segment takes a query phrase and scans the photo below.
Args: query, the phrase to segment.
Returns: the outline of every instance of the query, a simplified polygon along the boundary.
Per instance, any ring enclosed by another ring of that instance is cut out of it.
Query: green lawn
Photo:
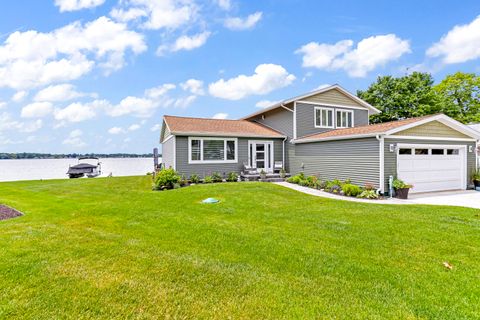
[[[0,183],[0,201],[24,212],[26,216],[0,222],[0,318],[7,319],[176,318],[253,318],[420,319],[480,319],[480,211],[473,209],[425,206],[397,206],[364,204],[318,198],[266,183],[230,183],[196,186],[164,192],[150,192],[150,177],[117,178]],[[217,196],[222,203],[212,205],[200,204],[201,199]],[[441,264],[449,261],[455,267],[450,272]]]

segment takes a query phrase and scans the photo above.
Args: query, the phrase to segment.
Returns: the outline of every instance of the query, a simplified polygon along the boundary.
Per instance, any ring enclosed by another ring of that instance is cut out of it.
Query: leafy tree
[[[376,82],[370,85],[366,91],[358,91],[356,95],[382,111],[380,114],[371,116],[370,123],[378,123],[432,114],[440,112],[441,107],[438,102],[438,98],[433,88],[433,77],[428,73],[415,72],[401,77],[385,76],[378,77]]]
[[[449,75],[433,88],[439,98],[439,102],[441,107],[441,112],[461,122],[465,123],[480,122],[480,76],[473,73],[466,73],[458,72],[452,75]]]

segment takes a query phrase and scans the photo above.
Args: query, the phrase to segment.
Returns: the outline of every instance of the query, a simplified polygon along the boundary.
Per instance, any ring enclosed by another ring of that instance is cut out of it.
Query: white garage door
[[[436,191],[465,189],[466,185],[465,178],[466,174],[465,147],[443,146],[419,145],[399,145],[398,149],[397,172],[399,178],[409,184],[413,185],[412,193]]]

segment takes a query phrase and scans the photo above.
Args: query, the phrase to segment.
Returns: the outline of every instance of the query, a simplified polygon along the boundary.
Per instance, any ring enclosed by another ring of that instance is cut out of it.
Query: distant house
[[[477,155],[475,151],[480,137],[480,132],[460,123],[445,115],[440,114],[373,125],[369,125],[369,116],[381,111],[337,85],[328,87],[283,101],[238,120],[226,120],[164,116],[160,139],[163,149],[163,162],[166,167],[171,167],[188,176],[194,173],[203,176],[216,172],[225,173],[232,171],[240,172],[247,166],[272,172],[276,163],[292,174],[303,172],[308,175],[316,175],[323,179],[351,179],[352,183],[363,185],[367,183],[373,184],[383,192],[388,191],[388,176],[396,176],[415,186],[412,192],[420,192],[465,189],[470,185],[470,175],[477,166]]]

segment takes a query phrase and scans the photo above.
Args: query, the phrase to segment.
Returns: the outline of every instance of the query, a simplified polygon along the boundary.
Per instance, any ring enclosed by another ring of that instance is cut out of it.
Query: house
[[[274,162],[280,162],[287,172],[294,174],[303,172],[307,175],[316,175],[325,180],[338,179],[349,179],[357,185],[372,184],[385,194],[389,189],[389,176],[395,176],[415,186],[411,192],[422,192],[463,189],[470,187],[470,175],[477,168],[476,151],[480,133],[442,114],[433,115],[373,125],[369,125],[369,116],[380,111],[336,84],[307,94],[288,99],[238,120],[225,120],[164,116],[160,140],[163,147],[163,163],[188,176],[194,173],[203,176],[214,172],[227,173],[231,171],[241,172],[245,164],[272,173]]]

